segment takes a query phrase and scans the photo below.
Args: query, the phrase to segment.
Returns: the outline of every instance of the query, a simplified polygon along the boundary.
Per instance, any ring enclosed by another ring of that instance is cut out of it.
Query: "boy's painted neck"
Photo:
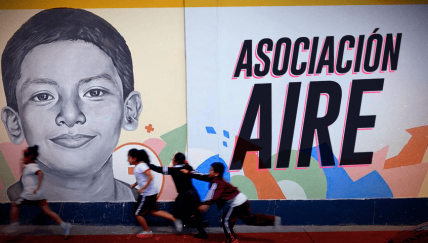
[[[43,185],[44,189],[44,193],[48,199],[51,198],[55,198],[55,201],[115,201],[115,182],[112,165],[112,156],[110,156],[105,163],[99,170],[88,176],[81,177],[77,176],[72,176],[61,174],[48,168],[42,163],[38,163],[44,175]]]

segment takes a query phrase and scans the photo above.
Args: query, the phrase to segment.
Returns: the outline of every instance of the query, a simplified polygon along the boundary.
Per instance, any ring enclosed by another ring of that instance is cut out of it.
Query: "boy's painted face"
[[[124,107],[122,82],[109,56],[93,44],[82,41],[62,41],[37,46],[24,58],[21,69],[21,76],[17,83],[16,90],[19,114],[27,143],[39,146],[39,161],[51,169],[60,173],[76,176],[86,176],[98,171],[105,163],[116,146],[120,135],[124,113]]]

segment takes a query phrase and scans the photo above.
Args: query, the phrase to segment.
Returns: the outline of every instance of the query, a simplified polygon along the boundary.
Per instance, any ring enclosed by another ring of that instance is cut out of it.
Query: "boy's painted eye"
[[[51,95],[47,93],[40,93],[38,94],[37,94],[32,97],[31,98],[32,101],[39,102],[48,101],[53,99],[55,98]]]
[[[100,97],[104,95],[105,93],[105,91],[100,89],[92,89],[90,90],[84,94],[84,97]]]

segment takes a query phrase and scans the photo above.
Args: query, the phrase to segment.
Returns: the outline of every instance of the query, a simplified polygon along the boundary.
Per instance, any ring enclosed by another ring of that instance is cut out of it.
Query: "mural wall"
[[[1,129],[0,155],[0,202],[7,202],[17,197],[21,190],[20,180],[23,152],[28,145],[39,145],[39,163],[44,173],[43,187],[48,201],[134,201],[135,194],[128,186],[136,181],[126,153],[132,148],[145,149],[154,164],[168,165],[176,151],[184,151],[186,144],[186,114],[184,36],[184,8],[141,8],[137,9],[98,9],[82,10],[78,9],[28,10],[0,10],[0,48],[2,52],[2,82],[4,89],[1,93],[2,120],[4,125]],[[161,192],[166,191],[160,200],[171,200],[175,189],[162,189],[170,182],[154,172],[155,183]]]
[[[190,164],[201,173],[208,172],[211,163],[220,161],[229,167],[224,177],[246,194],[249,199],[326,199],[409,198],[428,197],[428,87],[424,73],[428,57],[424,42],[427,37],[428,5],[324,6],[226,6],[224,2],[200,3],[195,1],[180,7],[167,3],[167,8],[145,7],[123,8],[92,8],[62,12],[54,10],[0,10],[0,40],[2,78],[0,96],[1,116],[4,126],[0,127],[0,202],[11,202],[19,193],[23,150],[29,145],[40,145],[39,162],[45,174],[44,189],[48,201],[107,202],[135,201],[135,194],[129,187],[135,180],[132,167],[127,161],[127,152],[132,148],[145,149],[155,165],[168,165],[176,151],[186,152]],[[171,177],[153,173],[159,193],[159,201],[172,201],[177,195]],[[203,199],[208,190],[208,183],[194,180],[194,184]]]
[[[189,139],[188,150],[190,161],[210,161],[215,156],[229,166],[228,176],[250,199],[340,199],[363,198],[409,198],[428,197],[428,108],[426,66],[428,53],[422,40],[427,39],[427,5],[392,5],[388,6],[306,6],[186,8],[186,54]]]

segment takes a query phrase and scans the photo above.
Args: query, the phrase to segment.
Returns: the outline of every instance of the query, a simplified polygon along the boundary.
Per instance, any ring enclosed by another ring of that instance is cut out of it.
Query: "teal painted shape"
[[[166,166],[169,165],[172,158],[175,154],[176,152],[180,152],[184,153],[186,147],[187,139],[187,124],[184,125],[173,130],[161,136],[160,136],[163,141],[165,141],[166,145],[165,146],[160,153],[159,156],[162,162],[162,165]]]
[[[7,195],[7,190],[10,186],[16,182],[16,180],[2,152],[0,150],[0,179],[3,186],[3,187],[0,191],[0,202],[8,202],[10,201]]]
[[[275,170],[274,165],[275,165],[276,155],[272,155],[272,168],[269,170],[277,182],[284,180],[289,180],[295,182],[300,185],[303,189],[306,195],[307,199],[325,199],[327,194],[327,180],[323,170],[320,168],[319,164],[315,159],[311,158],[310,165],[307,169],[295,169],[296,165],[296,161],[297,151],[292,149],[291,153],[289,167],[285,170]]]
[[[255,187],[254,183],[248,178],[244,176],[238,175],[234,175],[236,176],[231,177],[231,184],[232,184],[237,187],[238,187],[239,191],[240,191],[246,195],[248,199],[258,199],[257,189]]]

